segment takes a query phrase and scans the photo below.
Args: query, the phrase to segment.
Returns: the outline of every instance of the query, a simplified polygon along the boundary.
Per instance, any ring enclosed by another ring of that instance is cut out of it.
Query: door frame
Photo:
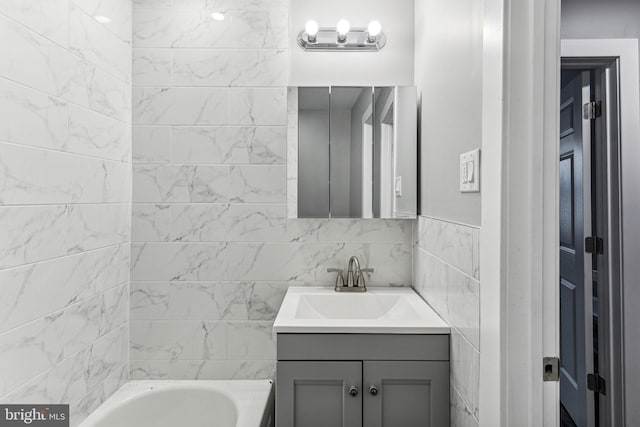
[[[621,153],[619,167],[621,206],[612,206],[611,215],[617,215],[621,220],[620,225],[626,236],[621,242],[610,242],[620,244],[623,252],[629,260],[640,254],[640,220],[634,218],[633,211],[637,212],[640,200],[633,186],[623,186],[624,182],[640,182],[640,173],[632,162],[640,157],[640,101],[640,68],[638,39],[567,39],[561,41],[561,58],[619,58],[619,86],[625,89],[619,91],[620,129],[618,148]],[[640,301],[640,293],[632,294],[634,287],[624,285],[633,283],[633,277],[640,277],[640,266],[633,262],[625,263],[622,258],[618,267],[622,267],[620,294],[609,302],[611,320],[610,331],[619,328],[620,334],[610,333],[608,338],[614,351],[608,364],[606,372],[614,377],[607,378],[607,383],[609,426],[625,426],[625,419],[633,419],[629,411],[634,409],[632,405],[627,405],[623,397],[636,396],[640,389],[633,381],[625,381],[625,378],[637,378],[638,372],[629,372],[633,367],[633,363],[624,363],[628,361],[637,360],[638,354],[630,354],[623,344],[629,340],[637,339],[640,335],[631,328],[625,329],[624,324],[632,318],[634,310],[637,320],[638,316],[636,307],[624,307],[631,301]],[[553,336],[555,332],[547,326],[544,332],[546,336]],[[550,292],[555,283],[544,283],[546,291]],[[618,319],[612,317],[616,310],[622,314]],[[556,426],[549,419],[545,426]],[[616,348],[622,349],[622,354],[614,352]],[[554,327],[559,332],[559,322]]]
[[[483,2],[482,143],[483,167],[481,171],[483,186],[481,213],[480,263],[482,287],[480,295],[480,382],[479,407],[481,427],[520,425],[554,427],[559,424],[559,382],[543,382],[543,357],[559,355],[557,281],[559,269],[558,244],[558,189],[560,50],[560,0],[487,0]],[[640,137],[639,107],[634,87],[638,85],[638,61],[623,60],[621,85],[632,85],[621,101],[624,112],[622,129],[623,135]],[[640,218],[625,213],[640,210],[639,194],[631,194],[634,188],[623,188],[623,228],[628,234],[623,243],[626,256],[640,258]],[[640,169],[629,164],[640,157],[640,143],[626,148],[622,161],[623,181],[640,182]],[[640,388],[640,366],[626,365],[625,396],[630,396],[631,386]],[[640,347],[640,328],[625,329],[625,341]],[[625,263],[623,277],[639,276],[640,263]],[[607,57],[613,54],[638,56],[637,40],[627,40],[636,50],[626,47],[623,52],[606,52]],[[640,418],[640,405],[626,405],[626,418]],[[625,300],[640,300],[640,287],[635,288],[632,295],[625,293]],[[640,309],[625,310],[625,323],[629,324],[629,315],[640,316]],[[625,348],[625,358],[630,361],[629,348]]]

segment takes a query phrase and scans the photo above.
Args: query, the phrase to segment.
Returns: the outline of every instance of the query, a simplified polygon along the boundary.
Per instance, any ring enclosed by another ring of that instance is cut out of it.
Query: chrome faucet
[[[366,287],[365,278],[363,274],[365,272],[370,273],[374,272],[374,268],[367,268],[361,269],[360,263],[356,255],[349,258],[347,274],[347,281],[345,285],[342,269],[330,268],[326,270],[329,272],[334,272],[338,273],[336,280],[335,291],[340,292],[366,292]]]

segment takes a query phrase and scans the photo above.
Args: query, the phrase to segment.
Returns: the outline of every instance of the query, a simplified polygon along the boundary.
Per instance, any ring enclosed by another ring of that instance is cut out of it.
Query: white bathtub
[[[79,427],[179,427],[183,426],[196,427],[273,427],[273,397],[271,380],[247,381],[233,380],[235,381],[133,381],[126,384],[106,401],[82,423]]]

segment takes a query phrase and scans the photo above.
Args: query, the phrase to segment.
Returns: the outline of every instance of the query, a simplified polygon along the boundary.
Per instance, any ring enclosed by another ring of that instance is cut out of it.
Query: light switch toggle
[[[478,149],[460,155],[460,191],[464,193],[475,192],[479,192],[480,190],[479,184],[480,150]]]

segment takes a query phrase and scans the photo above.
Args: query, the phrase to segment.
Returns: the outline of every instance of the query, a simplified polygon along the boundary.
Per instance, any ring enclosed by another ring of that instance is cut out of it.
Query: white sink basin
[[[290,287],[286,295],[274,324],[274,332],[279,333],[393,333],[416,334],[449,334],[450,328],[411,288],[368,288],[367,293],[339,293],[328,287]]]

